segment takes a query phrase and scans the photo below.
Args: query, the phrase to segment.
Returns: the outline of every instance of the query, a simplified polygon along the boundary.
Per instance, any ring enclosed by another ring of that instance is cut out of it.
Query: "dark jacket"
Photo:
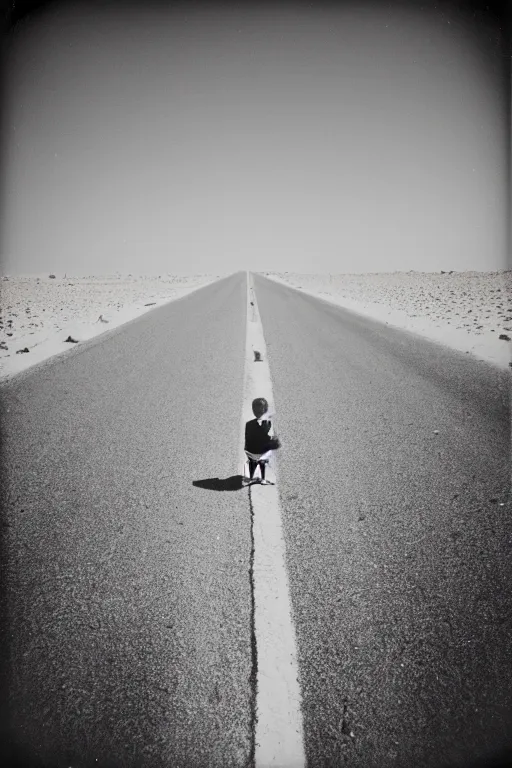
[[[245,450],[255,454],[262,454],[271,448],[269,433],[271,429],[271,421],[267,420],[263,420],[260,427],[256,418],[246,423],[245,432]]]

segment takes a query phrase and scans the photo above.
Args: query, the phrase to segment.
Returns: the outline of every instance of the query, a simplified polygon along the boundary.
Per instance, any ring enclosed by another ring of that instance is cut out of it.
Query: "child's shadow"
[[[236,475],[223,479],[215,478],[193,481],[193,486],[200,488],[217,491],[232,491],[241,490],[243,486],[242,483],[243,475]]]

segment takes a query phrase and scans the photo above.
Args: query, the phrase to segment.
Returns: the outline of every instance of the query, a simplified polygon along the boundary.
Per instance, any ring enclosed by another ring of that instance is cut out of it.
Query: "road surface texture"
[[[356,768],[472,766],[512,746],[512,609],[510,469],[510,375],[411,335],[364,318],[256,275],[254,283],[267,346],[280,438],[278,474],[292,603],[298,646],[306,755],[309,768],[346,765]]]
[[[3,765],[59,767],[133,767],[245,766],[251,760],[253,721],[250,564],[251,530],[247,493],[218,492],[217,485],[237,472],[243,389],[246,301],[245,273],[239,273],[156,310],[38,370],[33,371],[2,389],[3,479],[8,502],[3,521],[3,574],[7,613],[4,640],[2,738],[0,752],[9,758]]]
[[[3,636],[2,754],[26,768],[210,768],[251,765],[254,747],[254,668],[252,651],[251,536],[248,493],[233,476],[239,464],[246,306],[246,277],[241,272],[158,309],[2,387],[3,526],[2,530]],[[465,766],[512,744],[512,721],[510,444],[509,440],[509,374],[255,275],[255,288],[268,351],[280,436],[278,479],[298,650],[306,753],[309,768],[347,765],[359,768]]]

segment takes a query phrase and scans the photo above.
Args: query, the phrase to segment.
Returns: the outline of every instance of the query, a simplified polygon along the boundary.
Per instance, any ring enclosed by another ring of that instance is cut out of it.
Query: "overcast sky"
[[[322,272],[464,269],[506,269],[507,133],[503,60],[491,29],[476,32],[470,18],[426,4],[401,3],[350,4],[303,4],[269,7],[258,3],[236,11],[217,5],[164,12],[150,5],[140,12],[117,3],[117,11],[68,4],[22,26],[12,37],[8,60],[3,161],[2,272],[137,273],[234,271],[239,269]]]

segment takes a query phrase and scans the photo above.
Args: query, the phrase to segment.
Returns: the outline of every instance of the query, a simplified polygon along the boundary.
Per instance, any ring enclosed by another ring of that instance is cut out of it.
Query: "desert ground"
[[[268,277],[390,325],[402,328],[502,367],[509,367],[511,359],[510,343],[512,338],[512,270],[497,272],[457,272],[447,271],[438,273],[406,272],[362,274],[309,274],[289,272],[263,273]]]
[[[4,379],[64,351],[75,344],[84,341],[127,322],[152,309],[218,279],[218,274],[143,276],[131,275],[81,276],[38,274],[40,275],[3,276],[0,286],[0,379]]]
[[[405,329],[503,368],[511,365],[512,313],[512,272],[447,272],[438,273],[404,272],[363,274],[310,274],[290,272],[265,272],[267,277],[390,325]],[[0,381],[68,349],[72,346],[125,323],[154,308],[212,282],[222,276],[217,274],[142,276],[134,275],[81,276],[38,274],[40,275],[3,276],[0,287]]]

